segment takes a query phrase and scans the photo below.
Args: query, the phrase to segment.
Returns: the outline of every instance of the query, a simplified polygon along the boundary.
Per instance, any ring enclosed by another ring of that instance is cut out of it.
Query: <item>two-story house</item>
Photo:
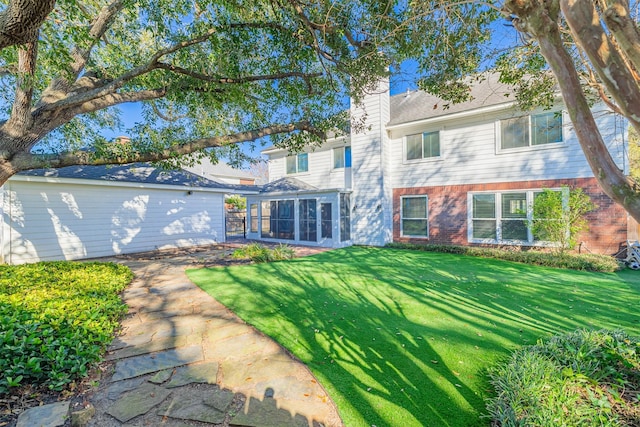
[[[565,186],[582,188],[598,207],[588,215],[590,230],[581,237],[581,249],[601,253],[615,253],[637,226],[624,210],[601,191],[591,171],[560,100],[555,108],[524,113],[518,110],[509,87],[498,82],[495,75],[472,88],[472,101],[454,105],[418,90],[390,97],[388,82],[382,82],[377,91],[366,96],[362,105],[351,107],[353,120],[364,120],[363,131],[327,140],[322,146],[297,153],[274,147],[262,151],[268,157],[270,182],[258,194],[248,195],[248,238],[302,244],[336,247],[354,244],[383,245],[392,241],[468,245],[474,244],[535,246],[546,243],[536,241],[528,226],[534,198],[543,189],[560,189]],[[627,122],[603,106],[595,105],[594,114],[612,155],[622,170],[628,170]]]

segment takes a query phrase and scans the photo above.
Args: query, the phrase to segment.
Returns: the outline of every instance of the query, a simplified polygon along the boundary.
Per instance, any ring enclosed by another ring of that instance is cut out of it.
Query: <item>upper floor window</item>
[[[352,158],[351,153],[351,146],[345,146],[343,147],[338,147],[333,149],[334,168],[347,168],[351,167],[351,163]]]
[[[500,120],[500,148],[503,150],[536,146],[553,143],[563,142],[562,125],[562,112],[550,112],[541,114]]]
[[[406,160],[414,160],[427,158],[440,157],[440,148],[439,131],[434,132],[427,132],[419,134],[409,135],[406,138]]]
[[[300,154],[286,157],[286,174],[292,174],[304,172],[308,172],[308,153],[298,153]]]

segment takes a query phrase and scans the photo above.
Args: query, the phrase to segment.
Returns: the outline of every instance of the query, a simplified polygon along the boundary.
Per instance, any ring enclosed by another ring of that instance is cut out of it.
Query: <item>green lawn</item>
[[[640,273],[629,270],[613,274],[593,273],[535,267],[516,263],[446,254],[378,248],[351,247],[291,261],[224,268],[191,270],[187,273],[193,281],[248,322],[275,339],[308,365],[335,401],[346,426],[464,426],[489,425],[489,421],[480,417],[485,413],[484,399],[490,392],[484,370],[515,348],[559,332],[582,328],[622,328],[632,335],[640,336]]]

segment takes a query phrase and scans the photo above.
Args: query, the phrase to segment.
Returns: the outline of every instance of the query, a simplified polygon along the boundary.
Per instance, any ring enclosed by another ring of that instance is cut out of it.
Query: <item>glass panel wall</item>
[[[321,238],[332,238],[332,231],[333,227],[332,218],[332,203],[321,203]]]
[[[316,199],[304,199],[299,201],[299,225],[300,235],[299,239],[302,241],[308,241],[317,242],[317,220]]]
[[[351,239],[350,232],[350,215],[351,211],[350,200],[350,195],[347,193],[340,193],[340,241],[342,242],[347,241]]]

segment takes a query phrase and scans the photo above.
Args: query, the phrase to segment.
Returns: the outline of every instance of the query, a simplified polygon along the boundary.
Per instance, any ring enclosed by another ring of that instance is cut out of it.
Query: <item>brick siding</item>
[[[571,188],[580,187],[599,208],[587,214],[590,230],[582,234],[578,241],[583,243],[577,249],[594,253],[611,254],[617,253],[626,241],[628,226],[633,227],[637,226],[622,208],[601,191],[595,178],[580,178],[582,179],[545,180],[469,185],[436,186],[432,187],[397,188],[393,190],[393,241],[400,242],[469,245],[467,234],[467,220],[468,216],[467,199],[469,192],[486,191],[506,191],[551,188],[567,185]],[[428,195],[429,238],[400,237],[400,196]]]

